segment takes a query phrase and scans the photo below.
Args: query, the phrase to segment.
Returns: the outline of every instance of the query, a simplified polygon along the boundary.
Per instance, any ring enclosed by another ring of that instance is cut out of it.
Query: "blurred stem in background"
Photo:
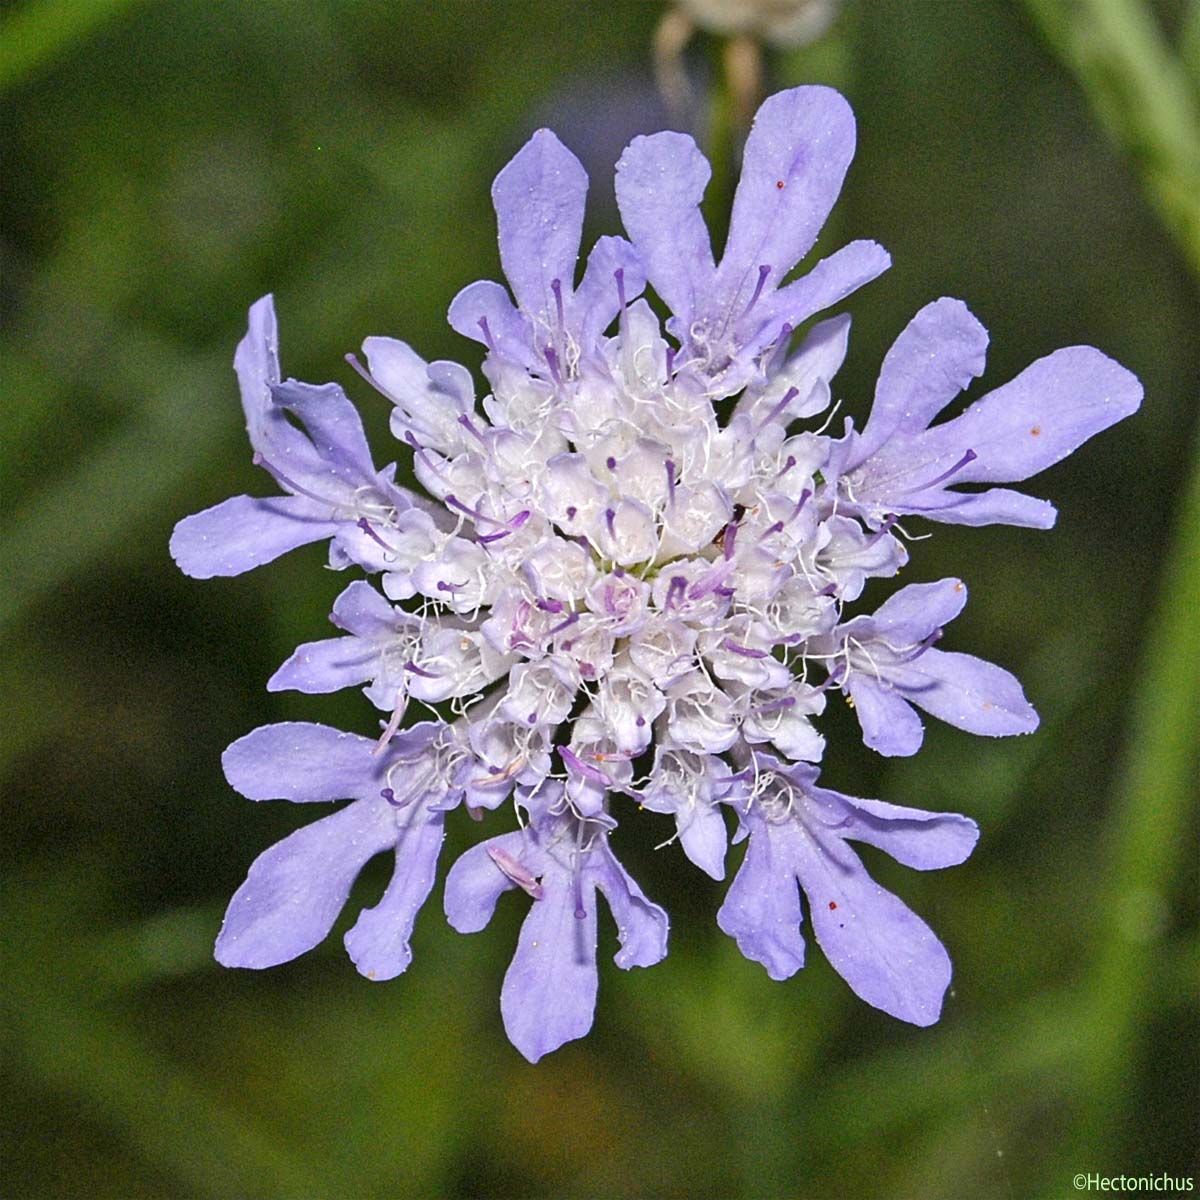
[[[142,2],[142,0],[27,0],[0,21],[0,92],[25,82],[42,68],[53,65],[77,43],[91,34],[107,21]]]
[[[1077,1149],[1116,1145],[1126,1106],[1113,1100],[1132,1091],[1139,1054],[1138,1031],[1165,964],[1159,933],[1171,898],[1163,892],[1181,865],[1192,787],[1200,762],[1200,622],[1200,448],[1197,444],[1189,490],[1185,493],[1137,678],[1123,772],[1106,831],[1107,882],[1098,908],[1093,965],[1083,993],[1081,1017],[1092,1034],[1088,1079],[1076,1134]],[[1079,81],[1101,126],[1139,171],[1144,188],[1195,277],[1200,280],[1200,0],[1189,0],[1175,54],[1147,5],[1137,0],[1025,0],[1026,7],[1052,48]]]
[[[1200,758],[1200,500],[1200,452],[1194,456],[1191,483],[1177,515],[1177,529],[1147,637],[1132,708],[1124,765],[1101,851],[1106,861],[1106,884],[1097,907],[1092,968],[1083,993],[1081,1019],[1090,1032],[1089,1077],[1076,1138],[1080,1155],[1095,1147],[1117,1145],[1127,1106],[1118,1101],[1134,1089],[1147,1007],[1162,984],[1172,947],[1162,936],[1172,897],[1164,892],[1182,865]]]
[[[1026,8],[1057,55],[1078,79],[1101,126],[1132,161],[1150,198],[1194,274],[1200,279],[1200,0],[1189,0],[1178,55],[1172,50],[1144,0],[1025,0]]]

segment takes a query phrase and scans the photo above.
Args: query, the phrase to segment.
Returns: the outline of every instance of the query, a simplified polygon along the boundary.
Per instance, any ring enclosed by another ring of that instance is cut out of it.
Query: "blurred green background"
[[[533,128],[551,124],[584,160],[594,180],[589,235],[617,230],[610,170],[625,140],[666,122],[650,68],[658,0],[29,0],[3,6],[3,584],[3,1195],[7,1197],[922,1197],[1068,1197],[1074,1173],[1199,1175],[1196,832],[1200,503],[1187,497],[1200,387],[1200,226],[1196,225],[1200,32],[1197,4],[1096,0],[858,0],[816,45],[769,56],[771,85],[824,81],[844,89],[859,116],[859,152],[827,238],[877,237],[896,265],[855,300],[851,354],[834,390],[861,416],[883,351],[919,306],[942,293],[963,297],[992,333],[991,386],[1062,344],[1093,343],[1141,375],[1145,408],[1034,485],[1062,510],[1055,532],[943,529],[915,547],[911,580],[961,574],[973,591],[954,644],[1015,669],[1044,718],[1036,737],[988,744],[933,722],[917,760],[888,763],[865,752],[844,711],[831,716],[827,784],[851,793],[972,814],[984,834],[965,866],[923,877],[868,851],[869,867],[929,920],[951,949],[957,975],[939,1026],[909,1028],[859,1003],[818,954],[786,985],[742,959],[712,921],[722,892],[670,849],[617,842],[644,889],[672,912],[672,955],[652,971],[618,972],[604,954],[595,1031],[531,1068],[504,1040],[496,997],[521,907],[505,903],[486,934],[464,939],[445,927],[437,888],[418,925],[412,970],[387,985],[361,980],[333,937],[307,958],[263,974],[222,970],[209,957],[224,905],[256,853],[312,814],[241,800],[221,778],[220,750],[256,724],[287,717],[371,730],[376,714],[361,696],[267,696],[262,684],[298,641],[324,636],[326,611],[347,578],[324,572],[315,546],[247,577],[199,584],[176,573],[165,550],[174,521],[236,492],[274,490],[250,464],[230,361],[251,300],[271,289],[280,310],[285,372],[315,381],[338,378],[365,406],[380,461],[389,461],[385,407],[340,360],[369,333],[403,336],[427,356],[479,360],[443,323],[457,288],[498,271],[488,185]],[[718,78],[719,45],[701,35],[687,58],[699,89]],[[368,869],[347,912],[377,895],[384,877]],[[478,835],[456,820],[444,861]]]

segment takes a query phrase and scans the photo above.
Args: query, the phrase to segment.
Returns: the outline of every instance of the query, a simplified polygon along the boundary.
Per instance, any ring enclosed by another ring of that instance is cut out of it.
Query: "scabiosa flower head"
[[[576,158],[549,131],[538,131],[499,175],[493,190],[506,286],[488,280],[467,286],[450,304],[450,324],[485,347],[483,399],[461,365],[426,361],[400,340],[368,337],[356,369],[393,404],[392,424],[422,491],[409,491],[373,466],[356,412],[340,388],[279,381],[271,299],[257,302],[236,360],[254,455],[286,494],[268,501],[239,497],[180,523],[171,549],[191,575],[236,574],[303,543],[331,539],[331,565],[364,570],[333,603],[338,636],[301,645],[267,684],[316,694],[359,685],[382,715],[372,739],[299,722],[264,727],[233,743],[223,760],[230,783],[249,798],[351,802],[263,853],[231,903],[216,949],[223,964],[263,968],[295,957],[325,937],[366,860],[393,852],[393,882],[345,936],[348,951],[363,975],[389,979],[408,967],[412,925],[434,882],[446,814],[457,807],[507,826],[464,854],[446,876],[445,915],[463,933],[483,929],[503,892],[521,892],[529,910],[500,997],[505,1028],[531,1061],[590,1028],[595,1003],[598,895],[616,917],[619,967],[650,966],[666,955],[668,919],[619,865],[608,839],[618,822],[652,825],[657,839],[667,815],[685,857],[715,880],[724,879],[729,817],[748,846],[717,921],[776,980],[803,965],[801,893],[818,943],[855,992],[875,1006],[917,1025],[936,1021],[951,973],[947,953],[923,921],[869,878],[849,842],[863,841],[920,870],[961,863],[978,836],[971,820],[854,798],[817,785],[825,704],[839,690],[854,704],[867,746],[886,755],[914,754],[923,736],[917,708],[965,731],[994,736],[1031,732],[1038,720],[1016,680],[1002,668],[936,645],[967,599],[960,580],[906,586],[868,613],[849,612],[872,578],[894,576],[909,560],[898,518],[1050,525],[1052,507],[1009,490],[961,491],[962,484],[1023,481],[1138,406],[1141,388],[1129,373],[1089,347],[1058,351],[947,422],[930,423],[982,367],[986,334],[960,301],[941,300],[921,311],[887,356],[868,423],[829,435],[831,383],[847,351],[848,317],[811,320],[881,272],[890,260],[874,242],[853,242],[790,280],[830,211],[853,153],[854,121],[843,98],[825,88],[794,88],[765,102],[748,139],[727,242],[718,263],[698,208],[710,169],[690,138],[669,132],[636,139],[617,164],[617,197],[629,239],[602,237],[576,277],[587,180]],[[649,282],[670,313],[664,328],[642,292]]]

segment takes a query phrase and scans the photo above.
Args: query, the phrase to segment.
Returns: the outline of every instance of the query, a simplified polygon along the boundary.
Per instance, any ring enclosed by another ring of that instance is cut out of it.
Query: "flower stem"
[[[1200,104],[1194,79],[1189,78],[1188,63],[1172,50],[1147,5],[1134,0],[1025,0],[1026,8],[1059,58],[1077,77],[1106,133],[1130,157],[1140,174],[1144,188],[1195,275],[1200,278]],[[1194,58],[1198,19],[1193,5],[1180,52]]]

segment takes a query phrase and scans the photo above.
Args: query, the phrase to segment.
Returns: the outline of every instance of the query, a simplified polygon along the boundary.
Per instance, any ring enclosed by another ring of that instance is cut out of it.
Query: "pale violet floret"
[[[984,369],[987,333],[962,302],[944,297],[921,310],[893,345],[883,364],[869,421],[861,433],[849,431],[838,451],[843,492],[849,509],[875,524],[895,515],[918,514],[934,521],[970,525],[998,523],[1049,528],[1057,515],[1050,503],[1006,488],[969,492],[956,490],[961,484],[1021,482],[1064,458],[1091,437],[1138,410],[1143,389],[1134,375],[1095,349],[1084,346],[1063,348],[1035,362],[1009,383],[989,393],[952,419],[931,427],[932,420]]]
[[[614,959],[619,967],[652,966],[667,954],[667,913],[648,900],[609,850],[607,836],[614,822],[602,815],[581,819],[567,802],[560,784],[521,793],[517,802],[528,818],[521,830],[482,842],[464,854],[451,869],[446,879],[445,910],[451,925],[462,933],[477,932],[489,922],[499,898],[505,891],[523,890],[532,901],[501,991],[501,1011],[509,1038],[533,1063],[568,1040],[585,1035],[592,1025],[597,991],[598,892],[603,895],[616,923],[620,948]]]
[[[818,770],[806,764],[788,764],[770,755],[757,754],[743,773],[742,788],[727,799],[739,815],[738,840],[749,837],[747,853],[718,914],[718,923],[748,957],[762,964],[773,979],[786,979],[804,965],[801,892],[808,903],[808,914],[815,936],[830,963],[862,999],[892,1015],[920,1026],[937,1021],[951,976],[950,958],[933,931],[895,896],[872,881],[848,841],[860,841],[883,850],[903,864],[923,871],[955,865],[969,857],[979,835],[975,823],[957,814],[932,813],[849,796],[817,786]]]
[[[839,193],[855,147],[854,117],[846,101],[834,90],[802,86],[771,97],[761,106],[746,143],[727,241],[720,263],[716,264],[699,206],[711,174],[710,166],[687,135],[665,132],[635,139],[618,163],[616,182],[618,203],[624,224],[646,265],[647,278],[674,314],[668,328],[680,340],[685,363],[701,375],[711,395],[734,395],[754,376],[756,355],[776,345],[800,324],[880,274],[891,262],[886,252],[872,241],[855,242],[818,263],[810,272],[785,285],[783,280],[813,245]]]
[[[1053,508],[1006,488],[966,488],[1025,480],[1138,406],[1141,385],[1125,370],[1087,346],[1055,352],[940,425],[932,422],[983,369],[986,333],[960,300],[942,299],[920,311],[886,356],[867,424],[831,436],[851,322],[844,313],[809,323],[889,265],[875,242],[854,242],[799,274],[840,188],[854,151],[854,120],[843,98],[823,87],[784,91],[763,104],[747,141],[728,239],[718,263],[698,207],[710,170],[691,138],[671,132],[634,140],[617,167],[617,197],[629,239],[601,238],[579,269],[587,176],[554,134],[539,130],[500,173],[493,190],[505,284],[485,281],[465,287],[449,308],[452,327],[485,346],[483,394],[461,364],[427,360],[399,339],[368,337],[358,371],[392,404],[391,429],[420,488],[410,493],[373,465],[358,416],[341,388],[280,381],[271,298],[254,304],[236,362],[252,447],[285,494],[266,501],[241,496],[179,523],[171,547],[191,575],[236,574],[307,542],[331,540],[331,565],[363,570],[332,605],[338,635],[300,645],[267,686],[316,693],[361,686],[377,710],[369,738],[310,724],[267,725],[232,744],[224,759],[230,784],[249,798],[351,803],[264,852],[231,902],[216,950],[223,964],[261,968],[291,959],[325,938],[367,860],[394,851],[393,882],[345,937],[360,972],[384,980],[406,969],[413,923],[432,886],[448,811],[507,824],[461,857],[446,877],[445,914],[463,932],[483,928],[503,891],[520,890],[529,909],[500,997],[506,1031],[532,1061],[591,1027],[597,990],[598,892],[617,919],[619,966],[649,966],[666,955],[667,919],[616,862],[608,837],[620,820],[716,880],[724,879],[730,820],[749,845],[717,918],[747,956],[783,979],[803,965],[802,893],[814,933],[835,968],[865,1001],[916,1025],[936,1020],[951,975],[948,954],[926,924],[870,879],[849,842],[863,841],[920,870],[961,863],[978,835],[970,820],[849,797],[817,785],[830,693],[852,701],[868,746],[886,755],[914,754],[924,735],[918,708],[968,732],[999,737],[1032,731],[1038,719],[1015,678],[999,667],[937,644],[967,595],[956,578],[902,587],[881,604],[863,598],[908,565],[909,519],[1048,526]]]
[[[867,745],[885,755],[915,755],[923,740],[923,726],[912,706],[918,707],[954,726],[979,735],[1004,736],[1034,732],[1039,720],[1017,681],[1008,671],[973,656],[934,648],[946,625],[958,615],[967,600],[966,588],[960,580],[948,579],[936,583],[911,585],[900,590],[871,615],[856,617],[810,643],[813,658],[823,659],[831,678],[852,701]]]
[[[331,539],[331,565],[339,568],[353,563],[378,571],[384,563],[370,528],[391,526],[415,502],[411,493],[393,483],[394,466],[375,470],[357,411],[337,384],[315,387],[292,380],[280,383],[277,325],[271,296],[264,297],[250,309],[248,331],[238,348],[235,363],[253,456],[286,493],[273,499],[238,496],[178,523],[171,540],[171,553],[182,570],[197,578],[237,575],[301,545]],[[290,422],[290,413],[305,427],[303,431]]]
[[[344,942],[359,971],[371,978],[391,978],[405,970],[412,957],[408,941],[417,912],[432,889],[446,811],[463,799],[466,759],[443,728],[426,722],[394,737],[381,757],[372,740],[310,723],[287,723],[263,727],[231,744],[222,760],[230,785],[252,800],[281,799],[307,803],[352,799],[351,805],[300,829],[259,856],[229,906],[215,950],[224,965],[262,968],[288,961],[325,939],[364,864],[378,854],[393,849],[397,860],[391,882],[377,906],[363,910]]]

